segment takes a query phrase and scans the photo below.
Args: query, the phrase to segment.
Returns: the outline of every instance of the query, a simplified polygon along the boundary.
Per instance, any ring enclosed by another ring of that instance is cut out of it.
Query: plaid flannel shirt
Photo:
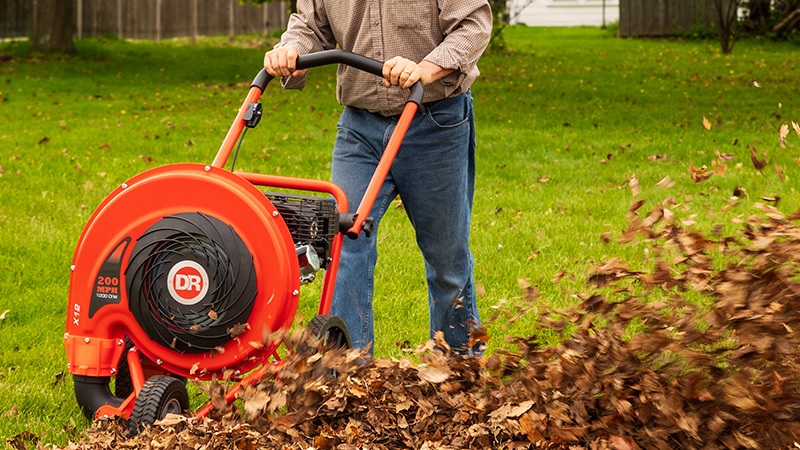
[[[477,62],[488,44],[492,26],[492,13],[487,0],[297,0],[297,13],[290,17],[287,30],[276,47],[289,46],[296,48],[301,55],[337,47],[381,61],[400,56],[418,63],[424,59],[446,69],[454,69],[454,72],[426,86],[423,102],[431,102],[462,94],[468,90],[479,74]],[[337,75],[337,98],[341,104],[363,109],[386,116],[400,113],[409,93],[394,86],[387,88],[383,85],[383,79],[351,67],[340,66]],[[305,77],[285,77],[282,81],[283,87],[301,89],[305,84]]]

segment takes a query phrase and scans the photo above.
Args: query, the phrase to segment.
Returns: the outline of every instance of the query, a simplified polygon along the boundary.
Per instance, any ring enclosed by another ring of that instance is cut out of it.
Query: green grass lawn
[[[799,209],[800,141],[790,122],[800,122],[800,60],[796,46],[760,41],[739,42],[732,55],[720,55],[716,41],[616,39],[599,29],[542,29],[514,27],[506,29],[507,51],[488,53],[481,61],[482,77],[473,88],[478,121],[478,174],[473,229],[480,311],[488,318],[498,305],[522,305],[526,283],[539,289],[538,310],[569,305],[585,287],[586,276],[594,265],[617,255],[639,270],[653,267],[642,243],[623,245],[615,241],[627,227],[626,214],[633,201],[644,200],[643,213],[671,196],[674,215],[708,231],[718,224],[734,234],[737,220],[755,213],[754,204],[779,198],[778,208],[788,213]],[[180,162],[210,162],[261,63],[265,42],[243,37],[234,45],[212,38],[194,47],[183,42],[84,41],[77,43],[79,56],[66,58],[30,54],[24,43],[5,44],[0,51],[16,57],[0,66],[0,365],[0,438],[29,430],[49,442],[63,443],[87,425],[74,400],[62,344],[71,256],[79,236],[92,211],[110,191],[135,174],[158,165]],[[334,98],[335,68],[314,69],[305,92],[281,92],[273,86],[262,98],[266,115],[259,128],[248,134],[237,163],[237,169],[327,180],[339,106]],[[402,357],[401,343],[418,346],[428,337],[424,269],[405,215],[400,207],[391,209],[381,230],[376,300],[377,356]],[[535,312],[508,326],[501,321],[489,324],[490,350],[503,346],[505,336],[549,335],[535,328]],[[317,304],[318,283],[304,290],[299,320],[311,319]],[[719,172],[704,182],[692,181],[689,165]],[[722,212],[736,189],[747,194],[734,207]],[[761,173],[751,161],[752,147],[766,164]],[[790,125],[785,148],[778,143],[781,125]],[[600,237],[610,232],[610,244]]]

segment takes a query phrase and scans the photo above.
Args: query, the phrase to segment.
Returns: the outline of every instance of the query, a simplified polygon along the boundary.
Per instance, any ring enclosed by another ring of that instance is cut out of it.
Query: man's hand
[[[439,66],[424,60],[418,64],[410,60],[400,57],[395,57],[384,62],[383,71],[384,83],[386,87],[393,86],[398,86],[403,89],[407,89],[420,80],[424,86],[445,76],[454,71],[451,69],[444,69]]]
[[[296,70],[296,62],[299,54],[295,48],[291,47],[280,47],[266,52],[264,58],[264,67],[268,74],[274,77],[291,76],[296,77],[305,75],[308,70]]]

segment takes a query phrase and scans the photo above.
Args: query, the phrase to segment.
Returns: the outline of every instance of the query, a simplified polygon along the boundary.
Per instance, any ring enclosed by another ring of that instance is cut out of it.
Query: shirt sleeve
[[[453,69],[467,74],[475,65],[489,43],[492,29],[492,15],[491,8],[486,0],[438,0],[440,13],[439,18],[440,27],[444,36],[442,43],[432,50],[424,59],[446,69]]]

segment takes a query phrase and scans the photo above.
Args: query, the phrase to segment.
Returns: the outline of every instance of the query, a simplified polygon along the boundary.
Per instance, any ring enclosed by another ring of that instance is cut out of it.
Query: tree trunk
[[[734,34],[736,26],[737,11],[739,4],[739,0],[714,0],[714,8],[717,16],[716,18],[720,44],[723,54],[727,54],[731,53],[734,43]]]
[[[238,0],[230,0],[228,10],[228,35],[229,41],[233,42],[235,35],[235,7]]]
[[[745,29],[749,34],[754,35],[762,36],[766,33],[771,14],[771,0],[750,0],[747,5],[747,15],[744,24]]]
[[[74,53],[75,49],[73,41],[75,30],[75,17],[72,0],[37,0],[35,15],[36,20],[31,38],[31,42],[33,49],[41,51],[53,51],[65,53]]]

